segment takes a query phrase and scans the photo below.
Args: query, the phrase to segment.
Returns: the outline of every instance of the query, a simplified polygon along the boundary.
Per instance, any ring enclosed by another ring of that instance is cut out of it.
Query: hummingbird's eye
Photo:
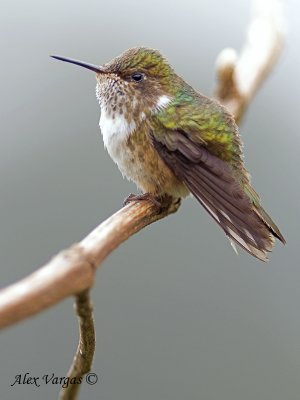
[[[137,72],[135,74],[134,72],[131,76],[132,80],[136,82],[139,82],[143,80],[144,76],[144,74]]]

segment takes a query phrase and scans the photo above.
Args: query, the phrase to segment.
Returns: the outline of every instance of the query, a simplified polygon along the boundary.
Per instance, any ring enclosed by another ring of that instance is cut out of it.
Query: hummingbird
[[[56,55],[50,56],[56,59],[83,67],[96,73],[96,94],[101,110],[99,123],[105,147],[123,175],[134,182],[143,193],[129,196],[129,200],[151,199],[155,202],[167,195],[180,199],[192,194],[223,230],[233,245],[236,243],[253,256],[263,261],[268,261],[267,253],[272,250],[276,238],[285,244],[285,240],[279,229],[261,205],[260,197],[251,185],[250,176],[244,165],[241,136],[233,117],[220,103],[197,92],[177,74],[165,57],[157,50],[144,47],[138,47],[129,49],[111,61],[102,65],[96,65]]]

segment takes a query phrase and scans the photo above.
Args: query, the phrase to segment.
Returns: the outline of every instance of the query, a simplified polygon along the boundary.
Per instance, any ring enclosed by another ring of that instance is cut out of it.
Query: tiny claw
[[[123,202],[123,206],[125,206],[131,202],[134,201],[140,201],[147,200],[151,202],[152,202],[153,205],[160,209],[162,206],[161,202],[153,195],[150,193],[145,193],[138,195],[133,194],[131,193]]]
[[[123,205],[124,207],[130,203],[130,202],[134,200],[134,197],[137,196],[132,193],[130,193],[123,201]]]

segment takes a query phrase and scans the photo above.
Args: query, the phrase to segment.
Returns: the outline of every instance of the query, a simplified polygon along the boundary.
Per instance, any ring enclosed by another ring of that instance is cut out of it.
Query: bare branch
[[[95,332],[93,314],[93,308],[90,299],[90,293],[88,289],[76,296],[76,310],[79,320],[79,334],[80,332],[79,342],[74,359],[67,376],[70,380],[70,384],[61,389],[59,400],[73,400],[77,398],[81,382],[84,375],[90,371],[95,350]]]
[[[176,212],[179,207],[180,202],[165,198],[160,211],[149,201],[135,202],[131,203],[114,214],[101,224],[79,243],[63,251],[53,258],[50,262],[22,280],[0,291],[0,328],[6,327],[31,316],[55,304],[68,296],[77,294],[89,288],[93,285],[96,268],[100,266],[104,259],[117,247],[131,236],[148,225],[163,218],[172,213]]]
[[[228,48],[223,50],[220,54],[216,63],[218,80],[216,92],[216,96],[223,105],[230,110],[235,117],[236,121],[239,122],[246,108],[263,81],[277,60],[281,52],[283,44],[284,34],[282,14],[282,4],[280,0],[255,0],[253,3],[253,12],[254,16],[247,33],[247,40],[239,57],[234,49]]]

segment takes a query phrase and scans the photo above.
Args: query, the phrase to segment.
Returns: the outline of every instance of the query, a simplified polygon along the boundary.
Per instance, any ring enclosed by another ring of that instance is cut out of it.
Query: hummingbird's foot
[[[153,205],[160,209],[161,209],[162,205],[162,204],[157,197],[150,193],[144,193],[139,195],[133,194],[131,193],[123,202],[123,206],[125,206],[131,202],[134,201],[140,201],[147,200],[151,202],[152,202]]]

